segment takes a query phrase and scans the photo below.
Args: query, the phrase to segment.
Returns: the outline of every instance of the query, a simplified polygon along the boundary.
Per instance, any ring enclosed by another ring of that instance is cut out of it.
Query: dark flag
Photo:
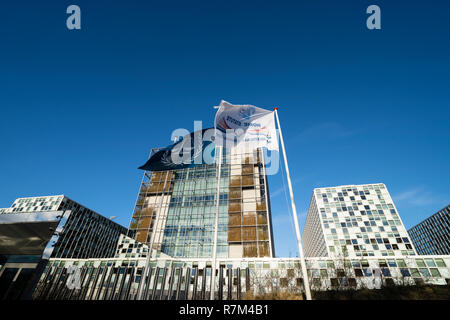
[[[214,128],[210,128],[206,129],[200,130],[191,133],[185,136],[180,140],[169,146],[160,149],[151,155],[148,161],[142,166],[139,169],[150,171],[161,171],[188,168],[200,164],[212,164],[214,161],[214,154],[215,146],[212,141],[214,138]]]

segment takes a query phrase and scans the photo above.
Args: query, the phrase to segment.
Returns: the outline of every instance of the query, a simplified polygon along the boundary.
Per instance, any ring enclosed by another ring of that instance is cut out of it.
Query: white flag
[[[250,105],[234,105],[222,100],[215,118],[215,143],[219,145],[227,144],[233,141],[235,147],[240,147],[248,149],[252,149],[260,147],[265,147],[269,150],[274,150],[278,151],[278,145],[277,134],[275,126],[274,112]]]

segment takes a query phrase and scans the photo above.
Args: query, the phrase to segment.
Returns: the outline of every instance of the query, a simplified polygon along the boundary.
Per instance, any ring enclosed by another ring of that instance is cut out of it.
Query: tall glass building
[[[65,258],[110,257],[114,256],[118,240],[120,235],[128,232],[126,228],[103,216],[63,195],[57,195],[55,196],[48,196],[19,198],[14,201],[10,208],[3,209],[0,215],[0,223],[3,221],[8,222],[13,216],[17,216],[18,222],[21,218],[30,217],[35,217],[26,219],[39,221],[46,217],[48,213],[53,212],[66,211],[64,222],[60,224],[61,229],[56,240],[52,245],[52,253],[51,257]]]
[[[119,237],[127,232],[126,228],[114,222],[62,195],[54,196],[23,198],[16,199],[11,207],[3,210],[0,214],[0,299],[26,299],[30,297],[40,275],[50,259],[55,258],[75,259],[92,258],[111,258],[115,256]]]
[[[450,204],[444,208],[418,224],[410,229],[408,232],[417,250],[418,254],[423,255],[450,255]]]
[[[149,172],[145,171],[130,226],[131,231],[136,232],[135,239],[148,244],[151,248],[161,254],[173,257],[198,258],[210,258],[213,254],[215,217],[218,204],[218,223],[217,256],[222,258],[235,257],[273,257],[274,253],[272,237],[270,207],[263,154],[260,149],[247,153],[242,153],[234,149],[223,149],[220,176],[218,161],[212,164],[200,164],[181,169]]]

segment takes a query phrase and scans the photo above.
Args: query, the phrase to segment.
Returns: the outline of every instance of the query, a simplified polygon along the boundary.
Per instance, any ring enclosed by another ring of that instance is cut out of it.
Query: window
[[[404,260],[402,259],[398,259],[400,260],[397,260],[398,267],[403,268],[401,267],[406,268],[406,264]]]
[[[406,268],[401,268],[400,271],[403,277],[409,277],[411,276],[409,270]]]
[[[340,277],[345,277],[345,273],[343,269],[337,269],[337,276]]]
[[[363,268],[364,274],[367,278],[368,277],[372,276],[372,273],[370,269],[368,268]]]
[[[427,268],[419,268],[419,270],[423,277],[430,277],[430,274]]]
[[[339,284],[339,283],[337,278],[332,278],[330,279],[331,283],[332,288],[333,287],[337,287]]]
[[[428,267],[436,267],[436,265],[433,260],[434,259],[425,259],[425,262]]]
[[[418,267],[425,268],[426,266],[423,260],[421,259],[416,259],[416,263]]]
[[[446,265],[443,259],[435,259],[435,261],[438,267],[446,267]]]
[[[383,276],[387,277],[391,277],[391,274],[389,269],[387,268],[381,268],[381,269]]]
[[[363,277],[363,274],[362,269],[356,268],[355,269],[355,276],[358,277]]]
[[[430,268],[430,270],[432,277],[441,277],[441,276],[437,268]]]
[[[313,278],[318,278],[320,274],[319,275],[319,270],[317,269],[311,269],[311,274]]]
[[[416,268],[411,268],[410,271],[412,276],[415,277],[419,277],[421,276],[418,269]]]
[[[388,260],[388,263],[389,267],[397,267],[397,265],[395,261],[396,260]]]

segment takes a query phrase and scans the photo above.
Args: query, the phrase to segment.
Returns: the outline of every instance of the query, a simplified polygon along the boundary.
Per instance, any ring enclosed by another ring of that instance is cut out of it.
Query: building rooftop
[[[353,187],[370,186],[382,186],[386,187],[384,183],[371,183],[369,184],[360,184],[342,185],[336,186],[322,187],[314,188],[314,190],[329,189],[338,188],[349,187]]]

